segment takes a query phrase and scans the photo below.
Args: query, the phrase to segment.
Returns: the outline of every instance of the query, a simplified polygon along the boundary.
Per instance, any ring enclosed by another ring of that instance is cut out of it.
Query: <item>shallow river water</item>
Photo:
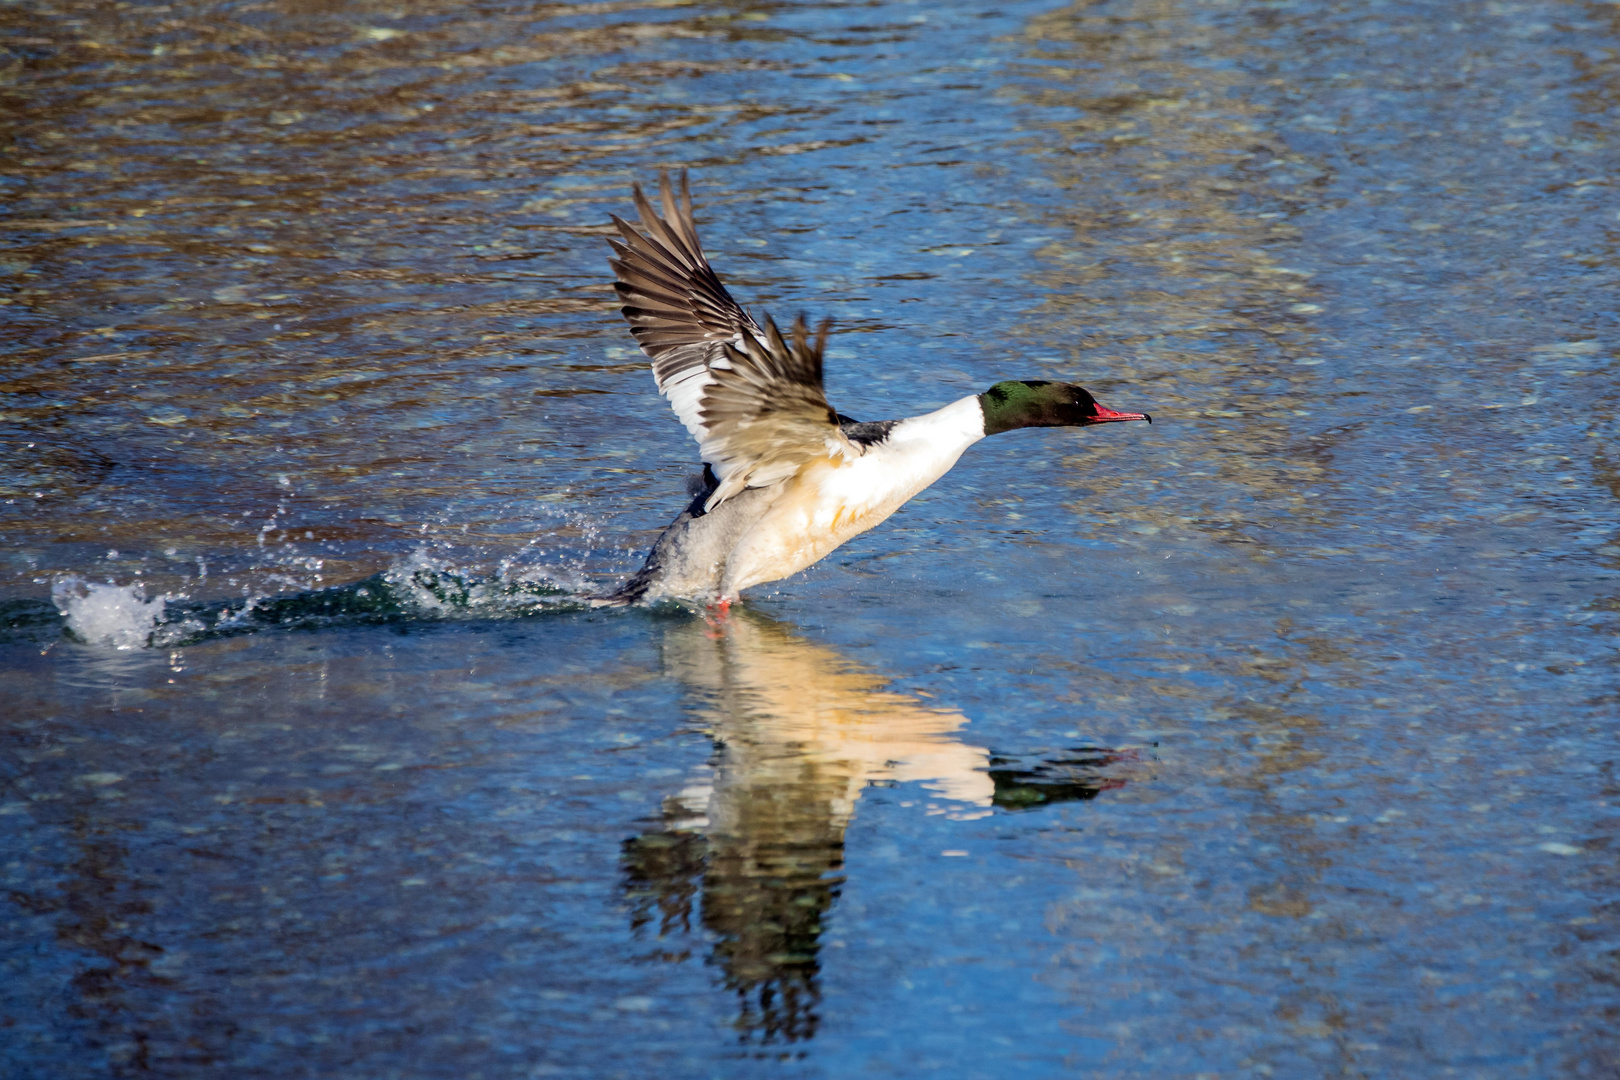
[[[29,0],[0,8],[0,1052],[8,1080],[111,1077],[1612,1077],[1620,1067],[1619,432],[1620,5],[1601,1],[1123,0],[1072,4],[858,3]],[[753,310],[834,316],[828,397],[860,420],[912,415],[1011,377],[1070,379],[1156,423],[997,435],[877,531],[719,618],[681,608],[589,610],[577,598],[625,573],[680,506],[695,450],[655,389],[607,287],[606,218],[662,166],[688,167],[711,260]]]

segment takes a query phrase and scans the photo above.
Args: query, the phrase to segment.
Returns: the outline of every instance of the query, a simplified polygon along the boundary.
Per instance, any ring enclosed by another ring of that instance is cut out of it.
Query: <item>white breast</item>
[[[769,512],[739,541],[728,560],[722,591],[728,598],[751,586],[785,577],[818,561],[845,541],[879,524],[907,501],[949,471],[966,448],[983,437],[983,413],[976,396],[970,396],[929,414],[904,420],[891,429],[888,438],[854,460],[831,458],[812,462],[790,481]]]

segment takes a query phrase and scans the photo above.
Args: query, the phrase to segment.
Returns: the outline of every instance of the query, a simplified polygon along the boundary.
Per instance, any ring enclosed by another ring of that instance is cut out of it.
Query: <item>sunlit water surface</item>
[[[0,1042],[7,1077],[502,1077],[1611,1076],[1620,1068],[1615,618],[1620,602],[1616,388],[1620,8],[1611,3],[1098,2],[830,4],[42,1],[3,6],[0,480],[4,694],[0,784]],[[914,414],[1012,376],[1071,379],[1156,424],[998,435],[886,525],[718,621],[683,609],[590,611],[578,598],[623,574],[678,507],[694,456],[614,311],[605,268],[605,218],[662,165],[690,166],[710,256],[745,303],[838,319],[828,378],[832,403],[863,420]]]

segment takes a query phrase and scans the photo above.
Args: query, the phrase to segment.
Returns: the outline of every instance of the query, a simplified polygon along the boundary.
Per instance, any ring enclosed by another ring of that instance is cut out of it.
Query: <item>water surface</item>
[[[1,8],[0,606],[6,706],[0,755],[0,1040],[16,1077],[498,1077],[1609,1076],[1620,1062],[1615,790],[1620,473],[1615,464],[1620,8],[1610,3],[1109,2],[1056,5],[351,2],[50,3]],[[1071,379],[1156,424],[998,435],[888,523],[721,620],[683,609],[589,611],[576,598],[626,572],[679,506],[694,456],[615,312],[605,264],[606,215],[661,166],[689,167],[712,261],[754,310],[836,317],[828,397],[860,420],[911,415],[1010,377]]]

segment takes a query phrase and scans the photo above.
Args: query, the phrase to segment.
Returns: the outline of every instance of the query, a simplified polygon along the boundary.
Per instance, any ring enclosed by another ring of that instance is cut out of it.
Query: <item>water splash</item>
[[[221,600],[195,600],[183,594],[165,594],[149,599],[140,585],[94,584],[75,575],[59,578],[52,586],[52,600],[69,637],[90,644],[123,650],[184,645],[206,640],[268,630],[314,629],[383,623],[514,618],[589,608],[596,586],[572,569],[536,566],[517,569],[509,559],[490,575],[464,569],[422,547],[381,573],[359,581],[329,587]]]
[[[147,600],[144,588],[138,585],[123,586],[89,582],[77,576],[66,576],[53,583],[51,597],[71,636],[85,643],[122,650],[143,648],[152,643],[153,635],[164,618],[166,605],[171,598],[166,594]]]
[[[403,607],[421,616],[455,617],[459,616],[494,617],[521,615],[563,603],[584,604],[600,589],[573,569],[543,566],[520,567],[518,557],[505,560],[488,576],[460,568],[449,558],[434,554],[423,546],[378,576],[384,589]]]

